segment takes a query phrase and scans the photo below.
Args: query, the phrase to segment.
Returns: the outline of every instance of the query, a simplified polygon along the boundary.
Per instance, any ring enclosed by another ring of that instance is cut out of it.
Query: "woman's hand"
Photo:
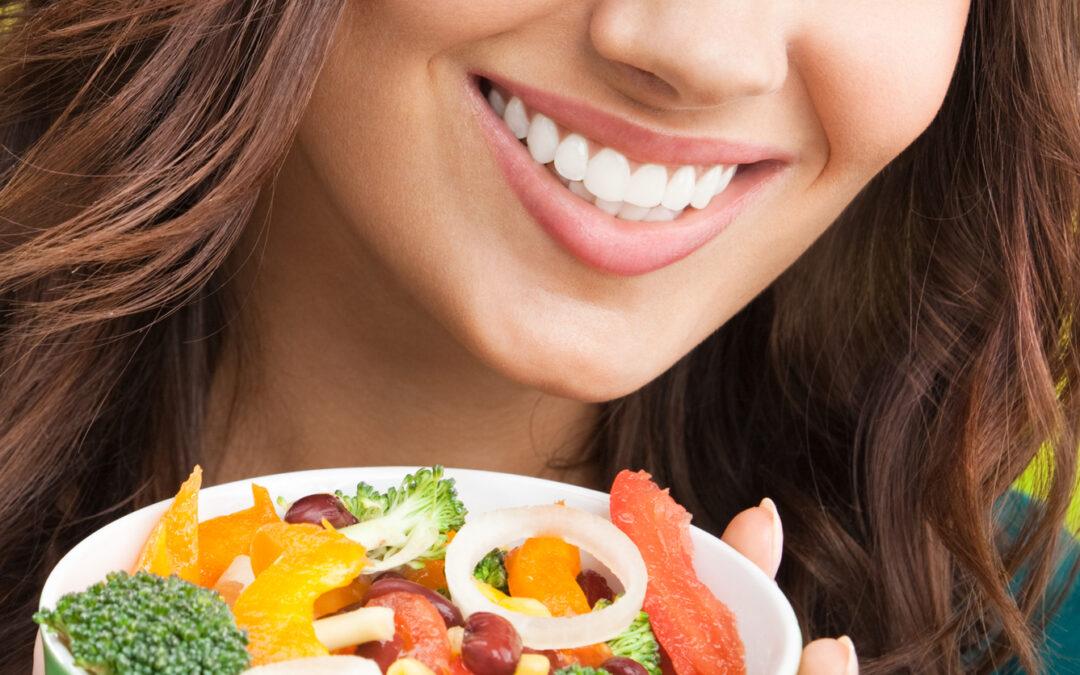
[[[760,505],[741,512],[731,521],[722,536],[723,540],[754,563],[771,577],[775,577],[781,559],[783,543],[783,533],[779,515],[773,502],[766,498]],[[805,647],[798,672],[799,675],[858,675],[858,665],[854,645],[846,635],[838,639],[817,639]]]

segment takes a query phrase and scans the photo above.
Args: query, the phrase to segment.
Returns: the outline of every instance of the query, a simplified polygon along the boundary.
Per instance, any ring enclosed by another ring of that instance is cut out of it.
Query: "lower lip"
[[[677,262],[704,245],[726,228],[782,167],[780,162],[763,162],[740,168],[729,187],[702,210],[689,211],[672,221],[653,223],[622,220],[609,215],[570,192],[550,170],[534,161],[528,151],[490,107],[474,79],[468,79],[469,99],[495,157],[507,181],[527,211],[545,231],[573,256],[590,267],[613,275],[630,276],[645,274]]]

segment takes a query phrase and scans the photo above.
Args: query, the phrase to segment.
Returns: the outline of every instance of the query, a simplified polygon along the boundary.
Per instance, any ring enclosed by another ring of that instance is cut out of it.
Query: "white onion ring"
[[[643,604],[648,578],[645,564],[639,551],[631,539],[607,519],[559,504],[501,509],[473,516],[457,533],[446,550],[445,569],[449,593],[465,617],[480,611],[495,613],[510,621],[519,633],[525,646],[535,649],[559,649],[579,647],[607,641],[619,635],[635,619]],[[499,607],[486,598],[472,581],[472,573],[478,561],[492,549],[516,540],[538,536],[555,536],[590,553],[616,576],[624,588],[624,594],[608,607],[598,611],[571,617],[542,617],[528,616]]]

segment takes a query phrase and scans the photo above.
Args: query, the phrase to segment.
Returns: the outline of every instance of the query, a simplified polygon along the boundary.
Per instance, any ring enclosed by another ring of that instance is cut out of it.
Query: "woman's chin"
[[[631,394],[665,372],[682,354],[675,354],[669,359],[661,359],[661,350],[644,345],[605,342],[584,334],[579,342],[557,342],[500,349],[489,345],[477,354],[488,366],[505,377],[546,394],[588,403],[606,402]]]

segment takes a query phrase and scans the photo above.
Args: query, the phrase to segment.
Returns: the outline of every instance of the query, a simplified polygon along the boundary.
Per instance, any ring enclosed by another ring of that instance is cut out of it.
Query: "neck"
[[[289,196],[319,194],[293,159],[286,163],[280,181],[293,189],[259,205],[245,246],[246,261],[237,266],[235,281],[238,314],[230,323],[230,336],[212,388],[205,464],[210,483],[276,472],[337,466],[433,464],[511,472],[588,484],[591,477],[586,467],[559,468],[578,459],[595,421],[596,406],[543,393],[503,377],[468,351],[378,264],[324,200],[294,199]]]

